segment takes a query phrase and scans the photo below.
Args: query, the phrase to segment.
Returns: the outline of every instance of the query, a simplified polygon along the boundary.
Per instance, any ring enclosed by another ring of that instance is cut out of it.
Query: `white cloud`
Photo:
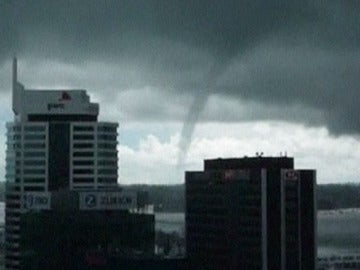
[[[177,133],[166,140],[161,141],[155,135],[150,135],[140,141],[137,149],[120,144],[119,150],[120,164],[119,175],[121,183],[148,183],[167,184],[180,183],[184,181],[184,170],[202,170],[203,159],[222,157],[241,157],[245,155],[252,156],[257,152],[263,152],[267,156],[278,156],[281,152],[294,157],[296,168],[317,169],[318,183],[353,182],[359,182],[360,169],[357,164],[360,157],[359,142],[352,137],[332,137],[325,128],[308,128],[301,125],[277,122],[258,122],[254,123],[230,124],[203,124],[198,126],[192,143],[190,147],[185,167],[178,171],[176,164],[178,141]]]
[[[145,139],[140,140],[138,150],[133,149],[128,146],[119,144],[119,181],[124,184],[137,183],[145,183],[149,184],[154,183],[161,183],[163,184],[180,182],[176,170],[177,146],[178,138],[172,137],[166,142],[160,142],[158,138],[152,135],[148,135]]]

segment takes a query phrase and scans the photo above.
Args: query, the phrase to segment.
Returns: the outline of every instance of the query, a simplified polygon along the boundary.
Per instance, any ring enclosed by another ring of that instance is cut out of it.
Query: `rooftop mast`
[[[13,82],[12,88],[13,86],[13,92],[15,87],[16,87],[17,79],[17,59],[15,56],[13,59],[13,64],[12,68],[13,68],[12,72],[13,78],[12,76],[13,81],[12,84]]]

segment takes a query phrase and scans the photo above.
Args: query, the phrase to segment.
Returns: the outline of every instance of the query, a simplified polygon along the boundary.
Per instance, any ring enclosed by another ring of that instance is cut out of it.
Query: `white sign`
[[[132,209],[136,207],[136,197],[135,193],[123,192],[81,192],[79,196],[79,206],[80,210],[102,210],[106,209],[109,210]]]
[[[70,90],[66,91],[56,90],[45,90],[39,91],[33,90],[29,90],[23,92],[22,98],[27,101],[21,107],[22,114],[75,114],[98,115],[98,104],[90,102],[89,96],[87,95],[85,90]],[[21,105],[17,104],[15,105],[19,107]]]
[[[23,194],[22,200],[23,208],[27,210],[46,210],[51,208],[51,194],[47,192],[25,192],[27,193]]]

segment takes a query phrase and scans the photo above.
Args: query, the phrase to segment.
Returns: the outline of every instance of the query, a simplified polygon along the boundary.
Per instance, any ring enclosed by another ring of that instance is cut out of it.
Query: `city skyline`
[[[15,51],[20,62],[19,76],[24,84],[32,88],[86,88],[96,102],[107,104],[101,112],[105,120],[120,122],[119,152],[120,160],[119,181],[124,184],[137,183],[158,183],[167,184],[183,182],[183,171],[201,168],[201,160],[207,158],[249,156],[259,152],[276,157],[281,152],[296,157],[298,167],[315,167],[318,172],[318,183],[347,182],[359,182],[360,169],[357,165],[360,155],[358,137],[359,126],[358,119],[359,60],[359,33],[357,27],[360,5],[353,1],[336,2],[281,1],[276,4],[258,0],[247,6],[245,2],[216,4],[216,2],[191,4],[142,2],[135,4],[127,1],[111,2],[103,6],[76,1],[69,5],[53,2],[1,2],[1,41],[4,49],[0,55],[0,132],[5,135],[5,122],[12,117],[7,105],[10,101],[11,78],[11,60]],[[184,167],[177,169],[179,139],[183,123],[194,100],[203,95],[207,101],[200,113]],[[4,174],[5,136],[0,136],[0,173]]]

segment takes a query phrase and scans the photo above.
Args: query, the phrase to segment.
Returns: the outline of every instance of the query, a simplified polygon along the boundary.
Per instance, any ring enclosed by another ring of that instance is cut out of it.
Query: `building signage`
[[[228,180],[240,180],[238,179],[244,180],[248,180],[249,178],[249,172],[246,170],[240,170],[228,169],[224,171],[223,176],[223,180],[227,181]]]
[[[61,99],[60,97],[59,101],[67,101],[71,100],[71,97],[68,92],[64,91],[63,91],[61,95]]]
[[[64,109],[65,107],[66,106],[62,103],[51,103],[47,104],[48,111],[55,109]]]
[[[26,192],[22,197],[22,201],[23,209],[30,210],[46,210],[51,208],[51,194],[47,192]]]
[[[296,170],[285,170],[285,180],[291,180],[295,181],[299,179],[299,172]]]
[[[111,210],[130,209],[134,209],[136,206],[136,198],[135,193],[123,192],[81,192],[79,196],[79,206],[80,210],[102,210],[106,209]]]
[[[65,109],[65,104],[61,102],[66,102],[71,100],[71,97],[68,92],[64,91],[61,93],[61,97],[57,100],[62,103],[48,103],[47,106],[48,111],[54,110],[57,109]]]

